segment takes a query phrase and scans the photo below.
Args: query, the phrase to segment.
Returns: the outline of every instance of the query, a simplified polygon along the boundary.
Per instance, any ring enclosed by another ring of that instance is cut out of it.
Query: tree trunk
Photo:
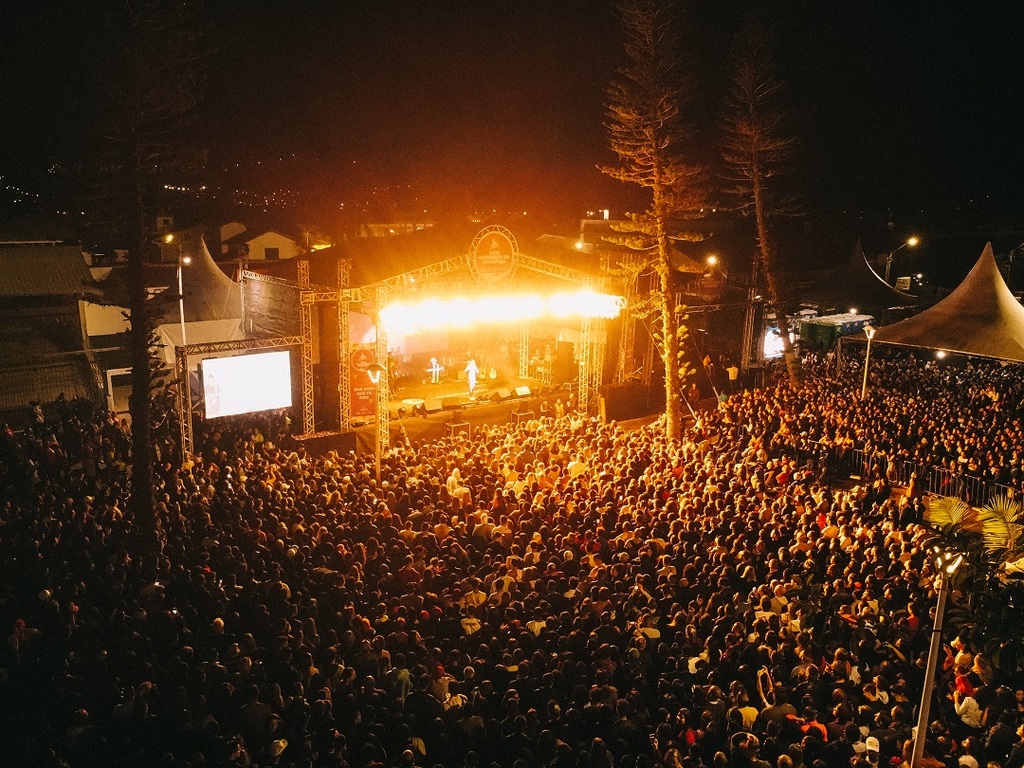
[[[679,363],[679,338],[677,330],[676,305],[671,276],[671,262],[663,195],[660,186],[656,184],[654,191],[653,209],[656,213],[657,264],[660,283],[663,341],[662,352],[665,371],[666,415],[665,434],[667,439],[674,440],[680,438],[682,412],[680,386]]]
[[[142,191],[140,187],[137,191],[137,215],[133,217],[135,232],[127,266],[128,301],[130,314],[129,347],[132,386],[129,402],[129,412],[131,419],[131,450],[130,507],[133,513],[135,536],[146,572],[155,576],[159,557],[160,537],[154,502],[152,437],[150,323],[148,315],[145,275],[145,252],[147,244]]]
[[[775,254],[769,231],[763,196],[761,168],[755,151],[752,167],[751,179],[760,258],[766,278],[771,304],[775,313],[783,346],[783,352],[790,383],[795,387],[801,387],[804,381],[804,374],[802,363],[791,342],[790,328],[777,278],[775,266]]]

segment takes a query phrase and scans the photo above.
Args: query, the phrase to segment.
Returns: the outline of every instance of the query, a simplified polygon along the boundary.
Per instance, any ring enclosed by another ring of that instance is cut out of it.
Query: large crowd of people
[[[740,391],[689,426],[680,441],[666,441],[656,425],[628,430],[574,413],[391,448],[385,455],[379,484],[364,454],[312,456],[292,440],[281,414],[197,422],[197,455],[181,464],[166,431],[154,476],[162,549],[156,573],[136,555],[138,535],[127,503],[129,432],[126,422],[69,405],[0,436],[0,627],[0,763],[30,766],[258,766],[550,768],[860,768],[908,763],[936,593],[920,495],[896,492],[882,471],[851,484],[793,449],[806,439],[915,457],[1021,484],[1023,442],[1019,410],[1024,383],[1020,368],[981,363],[941,366],[879,355],[873,371],[871,398],[859,401],[857,364],[808,357],[809,382],[797,391],[776,375],[762,388]],[[1024,681],[960,637],[948,643],[925,744],[930,766],[1020,768],[1024,763]]]

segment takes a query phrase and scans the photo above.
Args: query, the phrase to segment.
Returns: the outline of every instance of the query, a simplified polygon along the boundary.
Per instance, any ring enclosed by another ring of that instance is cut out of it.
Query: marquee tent
[[[802,292],[801,301],[818,305],[827,313],[846,312],[850,307],[877,317],[884,316],[890,309],[916,305],[919,301],[917,297],[895,288],[884,281],[868,263],[859,240],[846,262],[831,272],[815,285]]]
[[[962,354],[1024,362],[1024,308],[1012,295],[996,265],[991,243],[987,243],[978,261],[960,285],[939,303],[906,320],[878,329],[873,342],[949,351]]]

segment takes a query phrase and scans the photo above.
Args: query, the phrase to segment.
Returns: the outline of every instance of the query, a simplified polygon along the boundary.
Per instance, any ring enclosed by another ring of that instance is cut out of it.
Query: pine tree
[[[777,242],[774,231],[775,219],[791,210],[777,192],[777,181],[788,171],[795,141],[782,130],[782,113],[777,109],[775,100],[782,86],[772,70],[764,27],[752,20],[738,37],[733,62],[732,84],[725,126],[724,158],[731,172],[732,190],[741,201],[742,207],[753,212],[757,235],[757,253],[767,284],[770,301],[778,323],[790,382],[797,387],[803,383],[804,377],[801,361],[790,340],[790,328],[781,284]]]
[[[610,147],[620,160],[618,165],[601,169],[614,178],[651,190],[651,203],[645,212],[633,215],[616,241],[646,255],[660,282],[653,298],[660,326],[655,337],[665,368],[666,419],[665,428],[668,438],[679,437],[682,411],[682,382],[689,373],[680,355],[683,307],[676,304],[671,261],[673,240],[697,237],[672,231],[672,221],[701,207],[701,170],[680,158],[681,147],[687,135],[682,126],[681,101],[684,90],[680,74],[679,39],[675,29],[677,22],[670,3],[657,0],[629,0],[618,6],[628,62],[608,88],[607,126]]]
[[[107,101],[95,168],[96,192],[91,198],[93,227],[102,228],[107,239],[127,244],[126,286],[129,315],[129,356],[132,372],[129,405],[132,437],[130,503],[143,562],[150,572],[158,566],[162,537],[154,503],[153,470],[153,424],[157,415],[152,402],[160,364],[154,345],[153,308],[147,294],[145,268],[147,255],[155,250],[157,206],[164,183],[184,180],[202,164],[203,156],[189,131],[194,127],[202,71],[198,0],[131,0],[108,3],[107,28],[111,37],[104,46],[107,57],[102,68],[102,86]]]

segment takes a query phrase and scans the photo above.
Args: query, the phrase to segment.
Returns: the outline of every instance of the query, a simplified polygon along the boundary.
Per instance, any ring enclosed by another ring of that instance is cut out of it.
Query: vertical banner
[[[376,395],[376,388],[371,381],[366,369],[375,362],[375,344],[362,344],[351,344],[350,362],[351,418],[371,417],[375,415]]]

